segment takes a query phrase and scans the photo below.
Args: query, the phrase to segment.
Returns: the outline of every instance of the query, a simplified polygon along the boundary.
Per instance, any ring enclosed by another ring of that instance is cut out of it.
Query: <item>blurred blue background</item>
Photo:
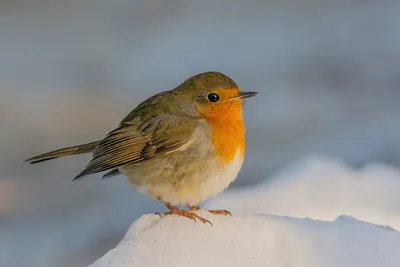
[[[46,151],[99,139],[115,127],[124,116],[139,103],[156,92],[173,88],[191,75],[210,70],[223,72],[232,77],[243,90],[258,91],[260,95],[246,102],[244,112],[247,129],[247,154],[241,173],[232,187],[246,186],[268,178],[271,174],[298,159],[309,155],[320,154],[336,157],[356,167],[376,161],[398,166],[400,162],[400,97],[400,1],[327,1],[305,0],[266,1],[254,0],[193,1],[173,0],[86,0],[0,0],[0,266],[64,267],[85,266],[116,245],[132,221],[142,214],[165,210],[161,205],[132,190],[122,175],[102,182],[97,175],[75,183],[71,181],[90,159],[89,155],[66,158],[35,165],[21,163],[26,158]]]

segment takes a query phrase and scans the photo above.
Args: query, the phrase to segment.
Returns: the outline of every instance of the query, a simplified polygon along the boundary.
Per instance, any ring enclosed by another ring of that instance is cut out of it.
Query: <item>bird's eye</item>
[[[215,93],[209,93],[207,97],[209,101],[213,102],[217,102],[219,99],[219,95]]]

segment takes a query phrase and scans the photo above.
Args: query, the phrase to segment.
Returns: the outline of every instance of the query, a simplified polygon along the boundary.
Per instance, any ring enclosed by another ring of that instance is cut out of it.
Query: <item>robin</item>
[[[101,140],[57,150],[36,156],[26,160],[32,164],[66,156],[92,152],[92,158],[85,168],[72,180],[77,180],[89,175],[106,171],[102,179],[121,174],[126,176],[134,188],[162,202],[170,210],[159,215],[179,215],[194,220],[211,223],[194,212],[200,209],[198,204],[226,189],[235,179],[242,166],[245,150],[245,130],[242,115],[242,103],[245,98],[255,96],[258,92],[242,92],[233,80],[224,74],[217,72],[205,72],[189,78],[174,89],[156,94],[140,104],[124,118],[117,128],[109,133]],[[208,210],[214,214],[226,215],[231,213],[225,210]],[[179,209],[176,205],[187,206],[187,210]]]

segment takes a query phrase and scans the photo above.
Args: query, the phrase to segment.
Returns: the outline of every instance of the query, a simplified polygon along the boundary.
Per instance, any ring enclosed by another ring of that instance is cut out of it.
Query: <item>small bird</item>
[[[162,202],[170,211],[158,214],[163,216],[178,215],[194,220],[198,219],[204,223],[212,223],[194,212],[200,209],[198,204],[226,189],[236,178],[242,166],[245,150],[245,129],[242,116],[242,105],[243,99],[255,96],[258,92],[242,92],[232,79],[220,72],[205,72],[189,78],[172,90],[161,92],[145,100],[126,116],[115,130],[108,133],[104,139],[84,144],[60,149],[33,157],[25,161],[33,164],[65,156],[92,152],[92,158],[83,170],[73,180],[80,179],[88,175],[107,171],[102,179],[121,174],[125,175],[134,188]],[[223,210],[208,210],[214,214],[227,215],[231,213]],[[177,206],[187,206],[186,210],[178,208]]]

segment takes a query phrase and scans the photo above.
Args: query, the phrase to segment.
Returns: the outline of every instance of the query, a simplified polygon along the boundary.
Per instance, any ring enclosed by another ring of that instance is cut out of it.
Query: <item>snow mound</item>
[[[400,173],[399,169],[382,164],[374,163],[369,164],[360,169],[353,168],[337,160],[319,156],[306,158],[295,163],[269,178],[262,183],[248,188],[230,189],[204,205],[207,209],[227,209],[236,215],[245,214],[272,214],[302,218],[307,217],[314,219],[331,221],[342,215],[348,215],[360,220],[380,225],[388,225],[400,231]]]
[[[214,227],[200,223],[195,223],[185,218],[175,216],[160,218],[156,215],[146,215],[137,220],[117,247],[95,262],[91,267],[150,266],[184,266],[205,267],[219,266],[330,267],[375,267],[400,266],[400,212],[400,170],[379,164],[371,164],[360,169],[354,169],[340,162],[325,157],[316,157],[303,160],[287,168],[260,184],[249,188],[231,189],[205,204],[206,208],[215,209],[228,209],[234,216],[216,216],[202,210],[198,213],[213,222]]]
[[[199,266],[203,267],[224,266],[271,266],[278,267],[282,266],[333,267],[353,267],[357,266],[370,267],[385,267],[389,266],[398,267],[400,263],[400,233],[388,227],[383,227],[359,221],[351,217],[342,216],[331,222],[277,216],[273,215],[221,216],[212,215],[204,210],[198,213],[213,222],[214,227],[200,222],[194,223],[188,219],[176,216],[172,216],[161,218],[156,215],[146,215],[137,220],[130,228],[124,239],[116,247],[94,263],[91,267],[153,266],[174,267]]]

